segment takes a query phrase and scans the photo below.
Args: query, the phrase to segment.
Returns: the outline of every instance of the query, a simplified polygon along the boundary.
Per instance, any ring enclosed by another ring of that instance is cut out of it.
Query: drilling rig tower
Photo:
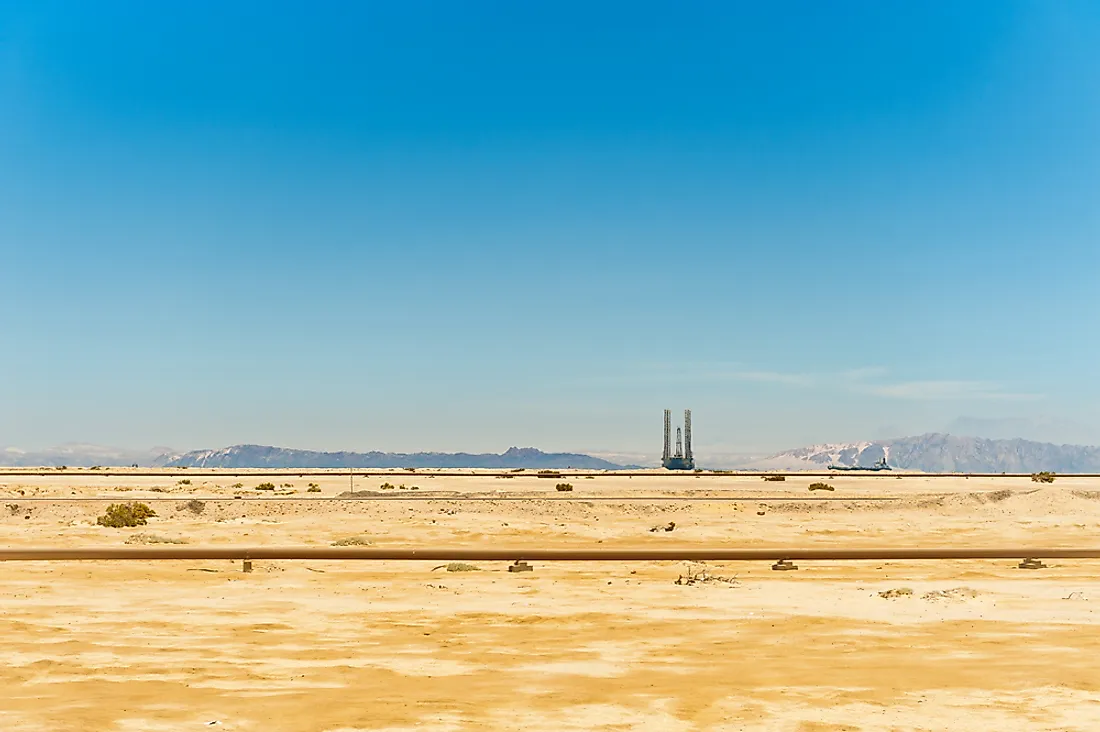
[[[672,451],[671,432],[671,410],[664,409],[664,442],[662,458],[662,467],[671,470],[693,470],[695,467],[692,450],[691,410],[685,410],[683,431],[677,426],[676,433],[675,452]]]

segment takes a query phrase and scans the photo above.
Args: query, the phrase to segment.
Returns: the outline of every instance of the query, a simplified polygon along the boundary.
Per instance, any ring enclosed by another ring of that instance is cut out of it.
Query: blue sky
[[[900,435],[955,426],[1059,441],[1100,442],[1096,287],[1100,261],[1100,6],[1090,2],[586,3],[0,2],[0,445],[36,447],[72,440],[131,446],[211,447],[244,442],[336,449],[501,450],[509,446],[657,453],[662,408],[693,407],[699,452],[763,452],[807,443]]]

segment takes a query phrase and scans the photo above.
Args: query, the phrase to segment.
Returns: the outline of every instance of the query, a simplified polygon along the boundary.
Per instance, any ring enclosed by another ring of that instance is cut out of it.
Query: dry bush
[[[731,577],[727,576],[711,575],[706,566],[701,564],[688,564],[686,568],[686,574],[679,576],[674,584],[680,585],[713,584],[722,584],[728,586],[737,586],[739,582],[736,576]]]
[[[308,484],[307,492],[311,493],[320,492],[322,491],[318,484],[314,483]]]
[[[380,485],[380,490],[393,490],[395,487],[391,484],[387,482],[384,483]]]
[[[274,491],[276,487],[273,483],[269,482],[265,482],[258,485],[255,490],[268,491]]]
[[[187,510],[192,512],[193,514],[198,515],[203,513],[205,508],[205,502],[197,499],[193,499],[177,505],[177,510]]]
[[[123,504],[112,504],[107,507],[104,515],[97,518],[97,525],[114,528],[133,527],[147,524],[147,518],[156,516],[155,512],[147,504],[132,502]]]
[[[191,480],[189,479],[182,479],[177,482],[178,485],[191,485]]]
[[[808,485],[808,490],[813,491],[817,490],[834,491],[835,489],[831,485],[821,482],[816,482]]]
[[[480,571],[480,567],[475,565],[461,562],[453,562],[448,564],[447,564],[445,568],[447,572],[459,572]]]
[[[900,588],[892,589],[884,591],[878,593],[879,596],[886,599],[891,599],[903,597],[910,597],[914,595],[913,589],[906,587],[902,587]]]
[[[186,539],[146,533],[136,533],[125,541],[126,544],[170,544],[177,545],[190,543]]]
[[[765,482],[783,482],[787,479],[782,475],[766,475],[762,477]]]
[[[1055,473],[1047,471],[1043,471],[1031,475],[1031,479],[1033,482],[1048,483],[1053,483],[1055,479]]]
[[[331,546],[337,547],[354,546],[368,546],[373,544],[367,537],[360,535],[346,537],[333,542],[332,542]]]
[[[569,492],[573,490],[573,486],[569,483],[558,483],[556,486],[556,490],[560,492]]]

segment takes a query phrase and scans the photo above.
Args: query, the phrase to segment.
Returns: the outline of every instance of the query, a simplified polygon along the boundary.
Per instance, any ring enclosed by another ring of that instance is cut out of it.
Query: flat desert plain
[[[478,563],[475,571],[451,571],[432,562],[263,561],[246,575],[239,561],[0,562],[0,730],[144,732],[187,730],[330,732],[421,730],[792,730],[1100,730],[1100,560],[1048,560],[1046,569],[1017,569],[1017,560],[804,562],[797,571],[779,572],[762,563],[605,562],[536,563],[532,573],[509,573],[504,562]],[[48,471],[38,476],[0,471],[0,543],[6,547],[87,547],[184,543],[190,546],[329,545],[504,547],[908,547],[1100,547],[1100,480],[1062,476],[1048,486],[1023,478],[829,477],[831,501],[811,501],[810,476],[767,483],[755,476],[568,477],[573,493],[555,492],[556,479],[415,473],[355,479],[355,491],[386,500],[335,500],[349,485],[348,475],[227,475],[186,471],[149,478],[114,470],[109,475]],[[113,529],[95,525],[109,501],[147,501],[158,514],[144,527]],[[273,482],[277,490],[254,491],[260,482]]]

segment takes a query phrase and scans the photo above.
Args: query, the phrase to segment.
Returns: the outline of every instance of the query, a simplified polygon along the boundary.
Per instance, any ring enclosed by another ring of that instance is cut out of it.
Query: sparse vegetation
[[[561,473],[557,471],[551,470],[540,470],[535,474],[540,478],[558,478],[562,477]]]
[[[205,502],[197,499],[193,499],[181,504],[177,508],[180,510],[187,510],[196,515],[202,514],[205,509]]]
[[[680,575],[674,584],[680,585],[713,584],[721,584],[729,586],[737,586],[739,583],[736,576],[731,577],[727,576],[713,575],[709,573],[706,566],[701,564],[697,565],[689,564],[686,569],[686,574]]]
[[[555,487],[557,491],[562,492],[572,492],[573,488],[572,484],[568,483],[558,483]]]
[[[112,504],[107,507],[105,514],[97,518],[97,525],[114,528],[133,527],[147,524],[147,518],[156,516],[155,512],[147,504],[135,502],[121,504]]]
[[[232,485],[231,488],[235,489],[239,489],[238,490],[243,488],[243,483],[238,482]]]
[[[169,492],[167,488],[156,486],[149,489],[152,492],[162,493],[166,493]]]
[[[391,484],[387,482],[384,483],[380,485],[380,490],[394,490],[395,487]]]
[[[885,599],[891,599],[905,597],[910,597],[914,595],[913,589],[906,587],[902,587],[883,591],[878,593],[879,596]]]
[[[447,572],[459,572],[480,571],[480,567],[475,565],[461,562],[453,562],[448,564],[447,564],[445,568]]]
[[[169,537],[155,534],[141,533],[136,533],[126,540],[125,544],[170,544],[177,545],[190,543],[186,539],[174,537]]]
[[[189,479],[180,479],[177,484],[180,485],[191,485],[191,480]]]
[[[274,491],[276,487],[273,483],[269,482],[265,482],[258,485],[255,490],[266,491]]]
[[[94,466],[91,466],[90,470],[100,470],[102,469],[101,466],[97,465],[92,465]]]
[[[763,480],[767,482],[785,482],[786,478],[782,475],[763,475]]]
[[[1047,471],[1043,471],[1031,475],[1031,479],[1033,482],[1048,483],[1053,483],[1055,479],[1055,473]]]
[[[294,486],[294,484],[290,483],[283,483],[282,486],[284,488],[293,488]]]
[[[337,547],[356,546],[368,546],[373,543],[370,539],[362,535],[356,535],[343,538],[336,541],[332,542],[331,546]]]
[[[308,485],[307,492],[313,493],[317,492],[321,492],[321,489],[318,484],[314,483],[309,483]]]
[[[813,491],[820,490],[829,491],[831,492],[835,490],[833,486],[822,482],[816,482],[809,485],[808,490]]]

